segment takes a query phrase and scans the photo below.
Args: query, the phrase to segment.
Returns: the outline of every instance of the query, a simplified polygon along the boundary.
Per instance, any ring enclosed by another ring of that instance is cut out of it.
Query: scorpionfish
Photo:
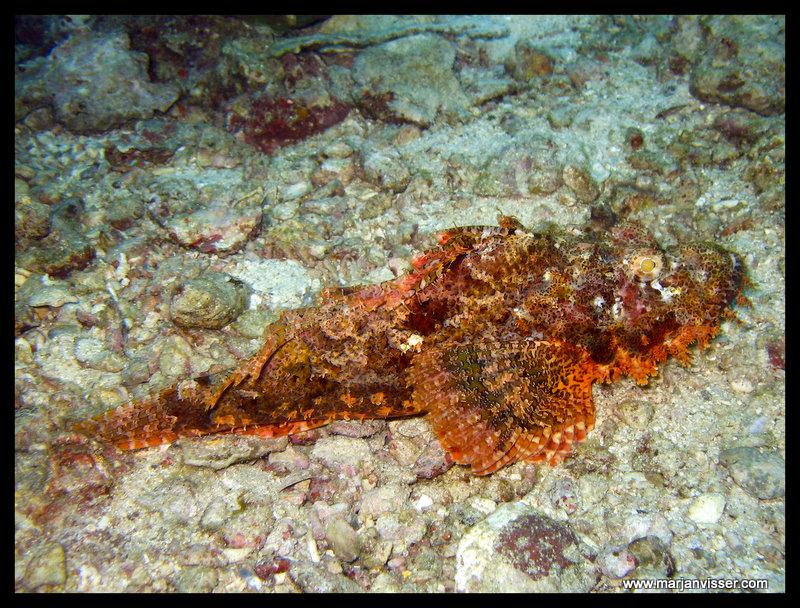
[[[484,476],[519,460],[557,464],[594,428],[593,382],[611,382],[625,375],[644,385],[670,355],[688,365],[692,342],[705,348],[725,317],[736,316],[730,309],[747,280],[739,257],[714,243],[694,242],[663,249],[643,226],[626,220],[605,231],[527,231],[515,218],[501,216],[497,227],[460,227],[441,232],[438,247],[413,259],[409,273],[379,285],[323,291],[320,306],[286,311],[266,329],[260,352],[230,373],[195,377],[76,425],[75,429],[126,450],[168,443],[178,438],[228,432],[272,437],[299,432],[339,419],[395,418],[426,414],[439,441],[454,463],[469,465],[473,473]]]

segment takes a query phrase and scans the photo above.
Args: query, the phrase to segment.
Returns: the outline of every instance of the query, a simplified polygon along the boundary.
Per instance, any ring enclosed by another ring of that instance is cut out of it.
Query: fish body
[[[515,218],[501,217],[497,227],[460,227],[439,234],[439,246],[415,258],[409,273],[379,285],[324,291],[317,307],[286,311],[266,331],[260,352],[228,374],[193,378],[74,426],[78,430],[123,449],[135,449],[213,433],[244,433],[268,437],[300,432],[338,419],[353,420],[427,415],[441,444],[454,461],[483,476],[518,460],[557,464],[594,426],[593,382],[610,382],[627,375],[643,385],[670,355],[688,363],[691,343],[705,348],[741,291],[746,275],[738,256],[712,243],[694,242],[663,250],[648,231],[634,222],[622,222],[605,232],[528,232]]]

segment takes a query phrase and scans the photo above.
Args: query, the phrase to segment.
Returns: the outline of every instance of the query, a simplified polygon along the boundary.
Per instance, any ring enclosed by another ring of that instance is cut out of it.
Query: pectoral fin
[[[469,344],[441,344],[418,354],[413,361],[410,380],[415,387],[413,401],[419,408],[429,412],[428,417],[443,447],[458,464],[470,464],[473,474],[486,475],[519,460],[544,461],[554,465],[571,452],[572,445],[583,440],[594,423],[594,407],[591,390],[597,367],[583,351],[560,342],[532,341],[507,341],[486,337]]]

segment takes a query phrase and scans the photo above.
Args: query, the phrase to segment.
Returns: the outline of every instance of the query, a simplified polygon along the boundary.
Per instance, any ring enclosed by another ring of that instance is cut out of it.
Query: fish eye
[[[630,258],[629,267],[634,276],[640,281],[649,282],[658,279],[664,266],[663,260],[660,254],[649,251],[641,251],[636,253]]]

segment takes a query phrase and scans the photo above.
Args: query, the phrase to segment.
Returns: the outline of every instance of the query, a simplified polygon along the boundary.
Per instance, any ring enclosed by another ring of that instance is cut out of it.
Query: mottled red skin
[[[127,450],[173,441],[177,437],[229,432],[271,436],[301,432],[340,419],[390,418],[426,413],[443,447],[455,463],[469,464],[475,474],[486,474],[519,460],[557,464],[594,425],[593,383],[628,375],[644,385],[670,354],[688,363],[690,343],[706,346],[740,292],[745,274],[737,256],[712,243],[690,243],[663,251],[644,227],[625,221],[602,233],[561,232],[529,233],[513,218],[502,217],[499,227],[459,227],[440,234],[438,247],[415,258],[410,273],[380,285],[324,292],[319,307],[287,311],[266,332],[261,352],[224,377],[199,377],[77,425],[78,429]]]

